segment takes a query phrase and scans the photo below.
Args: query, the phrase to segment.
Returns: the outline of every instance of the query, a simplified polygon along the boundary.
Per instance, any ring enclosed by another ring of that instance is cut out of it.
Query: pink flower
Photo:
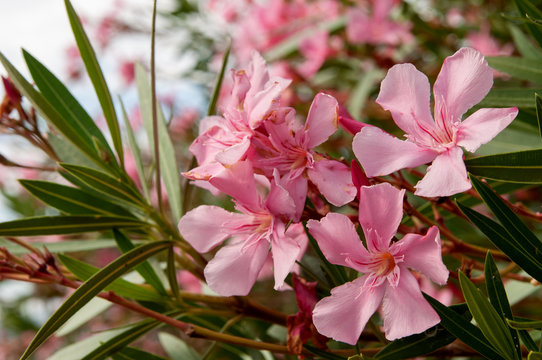
[[[206,281],[211,289],[222,296],[247,295],[255,282],[259,273],[263,266],[270,250],[273,257],[275,284],[275,290],[283,286],[284,280],[293,267],[306,240],[300,238],[297,229],[291,227],[286,231],[285,221],[293,216],[295,207],[292,199],[286,190],[273,181],[268,195],[265,200],[257,191],[251,164],[246,161],[240,161],[212,177],[209,182],[218,189],[234,198],[235,208],[241,213],[233,213],[216,206],[200,206],[187,213],[179,222],[179,229],[182,236],[199,252],[208,252],[228,238],[232,238],[228,244],[220,249],[204,270]]]
[[[480,31],[476,32],[472,32],[468,33],[466,39],[470,47],[474,48],[485,56],[509,56],[513,54],[514,48],[512,44],[508,43],[502,46],[499,44],[495,38],[491,36],[489,24],[485,23],[480,27]]]
[[[466,111],[484,98],[492,86],[493,72],[481,54],[474,49],[463,48],[446,59],[434,85],[435,112],[433,121],[429,107],[430,89],[427,77],[411,64],[401,64],[393,66],[382,83],[380,93],[376,101],[386,110],[390,111],[395,122],[406,134],[407,140],[402,141],[375,127],[365,127],[354,137],[353,150],[367,175],[371,177],[389,174],[401,169],[415,167],[433,161],[426,174],[417,184],[415,194],[428,197],[452,195],[472,188],[464,165],[461,146],[472,153],[480,146],[488,142],[512,122],[517,114],[517,108],[481,108],[463,121],[461,120]]]
[[[398,241],[391,243],[401,221],[404,190],[399,191],[387,182],[370,187],[361,187],[360,195],[359,221],[363,230],[367,245],[367,250],[357,235],[354,224],[344,214],[330,213],[320,221],[310,220],[307,225],[311,234],[316,240],[325,257],[332,263],[353,268],[364,275],[351,282],[346,283],[331,290],[331,296],[324,298],[317,303],[313,313],[314,324],[320,333],[333,339],[351,344],[355,344],[369,319],[382,302],[382,314],[386,338],[391,340],[421,332],[439,323],[440,319],[438,315],[423,297],[416,278],[408,269],[412,269],[424,274],[436,283],[446,284],[448,276],[448,271],[442,262],[439,230],[435,225],[429,229],[426,235],[408,234]]]
[[[342,206],[354,199],[356,192],[348,166],[338,161],[328,159],[315,152],[314,148],[326,141],[338,128],[338,107],[337,100],[332,96],[322,93],[318,93],[312,103],[304,127],[295,122],[295,112],[290,108],[282,108],[266,121],[265,126],[268,136],[264,138],[260,137],[255,140],[255,155],[250,158],[256,166],[269,176],[276,170],[283,178],[281,184],[288,189],[296,202],[297,210],[295,220],[299,219],[307,194],[307,178],[316,185],[320,193],[333,205]]]
[[[320,30],[322,31],[316,31],[314,35],[303,39],[300,44],[299,50],[306,60],[298,66],[298,72],[304,77],[309,79],[316,74],[325,61],[330,51],[328,43],[329,37],[329,33],[326,31]]]

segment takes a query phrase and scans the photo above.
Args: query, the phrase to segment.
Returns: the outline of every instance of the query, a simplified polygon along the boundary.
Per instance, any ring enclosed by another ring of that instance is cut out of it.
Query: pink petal
[[[473,106],[481,101],[488,93],[493,83],[493,71],[488,65],[482,54],[471,48],[462,48],[453,55],[445,59],[441,70],[434,85],[434,92],[435,102],[444,101],[448,110],[449,119],[460,120],[462,115]]]
[[[390,240],[396,233],[403,216],[403,201],[405,190],[401,190],[397,189],[387,182],[372,186],[364,186],[360,188],[359,215],[359,222],[365,234],[368,248],[370,252],[384,252],[388,250]],[[374,236],[375,231],[379,236]]]
[[[209,116],[202,118],[199,123],[199,134],[202,134],[212,127],[214,126],[223,127],[226,120],[220,116]]]
[[[302,253],[302,247],[300,243],[296,242],[296,238],[287,236],[284,233],[284,224],[281,223],[277,228],[282,228],[282,231],[275,229],[271,247],[271,251],[273,258],[274,274],[275,284],[274,289],[279,290],[284,285],[284,281],[287,275],[293,270],[296,261]]]
[[[407,234],[398,242],[394,243],[391,247],[392,252],[399,251],[397,254],[404,254],[404,265],[427,276],[436,283],[442,285],[446,284],[448,278],[449,272],[442,261],[441,244],[439,231],[436,226],[432,226],[424,236],[416,234]]]
[[[369,255],[358,236],[353,223],[345,215],[336,213],[328,213],[325,217],[318,221],[312,219],[307,222],[307,227],[310,233],[316,240],[322,252],[328,261],[334,264],[350,267],[351,263],[346,261],[347,258],[358,259],[363,259]]]
[[[281,186],[280,181],[281,181],[277,171],[275,168],[274,173],[274,178],[271,184],[270,190],[267,199],[265,203],[267,208],[274,215],[285,215],[292,220],[296,214],[296,205],[293,198],[290,194],[285,188]]]
[[[429,101],[430,103],[430,91],[429,82],[426,76],[415,68],[412,64],[399,64],[392,67],[382,82],[380,92],[376,100],[384,109],[390,111],[395,122],[404,132],[417,138],[422,139],[429,137],[428,132],[434,131],[435,125],[430,112]]]
[[[243,159],[250,145],[251,141],[249,136],[245,136],[240,138],[238,143],[232,146],[227,147],[216,154],[216,161],[217,161],[224,165],[231,165]]]
[[[182,175],[189,179],[196,180],[203,180],[207,181],[212,177],[224,170],[224,166],[217,162],[211,162],[197,167],[192,169],[187,172],[183,172]]]
[[[468,178],[464,162],[462,157],[463,151],[458,147],[454,147],[437,156],[430,167],[428,167],[427,172],[423,179],[416,184],[416,195],[428,197],[449,196],[465,191],[471,188],[471,184]]]
[[[295,222],[299,221],[303,211],[307,195],[308,185],[307,179],[303,176],[292,178],[287,174],[281,178],[280,183],[283,188],[287,190],[293,200],[295,207],[295,211],[292,218]]]
[[[248,294],[255,282],[258,275],[266,260],[269,250],[269,244],[267,240],[251,241],[252,239],[249,238],[244,241],[239,241],[221,248],[207,265],[204,270],[205,279],[210,288],[215,292],[222,296],[243,296]]]
[[[265,119],[268,114],[273,108],[278,106],[280,96],[283,90],[288,86],[290,81],[279,78],[271,80],[264,89],[255,94],[251,97],[247,97],[245,101],[245,111],[248,115],[248,123],[251,129],[256,129]]]
[[[311,105],[305,125],[305,129],[308,139],[307,148],[311,149],[325,142],[338,128],[338,104],[336,99],[330,95],[322,93],[318,93],[315,97]]]
[[[252,52],[251,60],[249,66],[250,89],[248,95],[249,97],[252,96],[257,92],[262,91],[269,80],[269,73],[267,65],[265,60],[257,50]]]
[[[381,303],[385,287],[382,286],[370,288],[362,292],[362,289],[365,283],[366,275],[351,282],[346,283],[331,290],[331,296],[324,298],[317,303],[313,311],[313,322],[319,333],[332,339],[354,345],[357,341],[366,324]]]
[[[315,184],[322,195],[332,204],[336,206],[342,206],[348,203],[354,199],[357,193],[357,190],[353,184],[350,169],[344,164],[334,160],[323,159],[315,162],[312,169],[308,169],[308,175],[311,181]]]
[[[518,113],[518,108],[484,108],[477,111],[464,120],[460,125],[456,135],[456,140],[458,145],[463,147],[470,152],[476,151],[479,146],[488,142],[511,123]]]
[[[422,332],[439,323],[440,319],[435,311],[424,298],[415,277],[410,273],[406,267],[401,267],[399,283],[397,287],[387,286],[382,305],[385,335],[388,340],[393,340],[414,334]]]
[[[339,123],[343,129],[347,131],[353,135],[357,134],[363,127],[368,126],[373,126],[359,121],[355,120],[352,116],[344,106],[339,105]]]
[[[253,210],[260,207],[260,202],[261,200],[257,192],[254,177],[253,169],[249,161],[240,161],[228,168],[224,168],[221,172],[212,177],[209,182],[219,190],[234,198],[243,205]]]
[[[212,206],[202,205],[186,213],[180,220],[178,226],[180,232],[184,239],[194,247],[197,251],[202,253],[207,252],[232,235],[235,231],[235,227],[247,222],[246,216],[242,214],[234,213],[229,212],[217,206]]]
[[[404,168],[412,168],[432,161],[438,155],[435,151],[419,146],[412,142],[408,141],[403,141],[396,138],[376,127],[368,126],[362,129],[354,138],[352,146],[354,153],[360,162],[366,174],[370,177],[386,175]]]

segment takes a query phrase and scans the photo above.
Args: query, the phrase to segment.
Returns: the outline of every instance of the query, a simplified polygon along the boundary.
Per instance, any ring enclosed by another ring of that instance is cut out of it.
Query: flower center
[[[381,253],[374,255],[375,257],[374,273],[378,276],[387,276],[391,272],[392,272],[396,265],[395,259],[393,255],[388,252],[384,252],[386,253]]]

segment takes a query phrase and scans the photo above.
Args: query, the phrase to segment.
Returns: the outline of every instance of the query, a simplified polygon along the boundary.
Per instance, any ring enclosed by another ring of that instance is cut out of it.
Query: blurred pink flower
[[[377,101],[384,109],[390,111],[395,122],[406,134],[407,140],[402,141],[375,127],[365,127],[354,137],[353,150],[366,173],[370,177],[386,175],[401,169],[415,167],[433,161],[423,179],[416,184],[415,194],[428,197],[448,196],[471,189],[471,184],[468,180],[461,147],[471,152],[476,151],[479,146],[488,142],[513,121],[518,112],[517,108],[481,108],[463,121],[460,121],[465,112],[484,98],[493,84],[493,72],[481,54],[472,48],[462,48],[452,56],[446,58],[435,83],[433,91],[435,102],[434,121],[429,108],[430,90],[428,78],[411,64],[400,64],[392,67],[383,81]]]
[[[442,261],[439,229],[435,226],[431,227],[426,235],[408,234],[398,241],[391,243],[395,235],[402,218],[403,199],[405,190],[398,190],[386,182],[370,187],[363,186],[360,191],[359,221],[365,235],[367,250],[359,238],[354,225],[344,214],[330,213],[319,221],[309,220],[307,226],[325,256],[331,263],[353,268],[364,275],[354,281],[346,283],[331,290],[331,295],[319,301],[314,308],[313,319],[315,326],[321,334],[349,344],[355,344],[369,319],[382,302],[382,313],[386,338],[392,340],[423,331],[439,323],[440,318],[423,296],[416,279],[409,268],[424,274],[440,285],[447,283],[448,271]]]

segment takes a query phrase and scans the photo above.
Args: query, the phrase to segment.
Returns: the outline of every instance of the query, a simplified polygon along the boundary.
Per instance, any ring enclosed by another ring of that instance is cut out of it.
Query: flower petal
[[[471,48],[462,48],[453,55],[445,59],[441,70],[434,85],[434,94],[435,102],[442,101],[446,104],[449,119],[460,120],[462,115],[473,106],[481,101],[488,93],[493,83],[493,71],[488,65],[482,54]]]
[[[336,213],[328,213],[325,217],[318,221],[312,219],[307,222],[307,227],[310,233],[316,240],[322,252],[328,261],[334,264],[346,266],[350,267],[350,263],[346,262],[347,258],[360,259],[370,256],[358,236],[353,223],[345,215]]]
[[[397,287],[387,286],[382,305],[382,312],[384,320],[384,327],[385,335],[388,340],[393,340],[421,332],[426,330],[440,322],[440,318],[436,312],[424,298],[419,287],[417,280],[406,267],[401,267],[400,279]]]
[[[334,160],[323,159],[315,162],[312,169],[308,169],[307,173],[311,181],[315,184],[322,195],[332,204],[336,206],[342,206],[348,203],[354,199],[357,193],[357,191],[353,183],[350,169],[344,164]]]
[[[430,100],[430,89],[429,82],[426,76],[415,68],[413,64],[399,64],[392,67],[382,82],[380,92],[376,101],[379,104],[386,110],[390,111],[396,124],[406,133],[420,139],[424,139],[428,137],[430,132],[434,130],[435,124],[431,116],[429,104]]]
[[[388,250],[390,241],[397,231],[403,215],[403,201],[405,190],[399,190],[388,183],[383,183],[373,186],[362,186],[360,189],[359,214],[359,222],[365,234],[367,242],[367,246],[370,252],[384,252]],[[373,235],[376,230],[378,237]]]
[[[274,274],[275,284],[274,289],[279,290],[284,285],[284,281],[287,275],[291,272],[295,265],[295,261],[298,259],[302,251],[302,245],[295,240],[301,240],[294,237],[287,236],[284,232],[284,224],[280,223],[277,227],[281,227],[282,231],[275,229],[272,242],[271,251],[273,258]]]
[[[471,188],[471,184],[468,178],[464,162],[462,157],[463,151],[458,147],[454,147],[436,157],[431,166],[428,167],[426,175],[415,186],[416,190],[415,194],[419,196],[431,197],[444,196],[450,196],[467,190]]]
[[[432,161],[437,155],[436,151],[421,147],[410,141],[403,141],[387,133],[376,127],[368,126],[363,128],[354,138],[352,146],[355,154],[362,166],[367,176],[372,177],[376,176],[387,175],[401,169],[415,167]]]
[[[267,208],[274,215],[284,215],[291,219],[293,219],[296,215],[296,204],[294,200],[290,194],[281,184],[281,180],[276,169],[274,169],[274,178],[271,184],[269,193],[265,204]]]
[[[215,292],[222,296],[243,296],[248,294],[255,282],[258,275],[266,260],[269,250],[269,244],[267,240],[263,240],[253,241],[250,237],[244,241],[237,241],[236,243],[228,245],[220,249],[212,260],[207,265],[204,270],[205,279],[210,288]]]
[[[338,128],[338,102],[333,96],[322,93],[318,93],[315,97],[310,107],[305,126],[306,135],[308,136],[307,148],[311,149],[325,142]]]
[[[178,226],[180,232],[184,239],[194,247],[199,252],[203,253],[209,251],[227,238],[234,234],[236,227],[248,221],[245,215],[236,213],[229,212],[217,206],[212,206],[202,205],[186,213],[180,220]]]
[[[479,146],[488,142],[511,123],[518,113],[518,108],[486,108],[480,109],[471,115],[461,123],[457,132],[457,144],[472,152],[476,151]]]
[[[216,161],[217,161],[224,165],[231,165],[243,159],[250,145],[251,141],[248,135],[244,137],[239,139],[239,142],[220,151],[216,155]]]
[[[240,161],[218,173],[209,180],[211,184],[221,191],[234,198],[243,205],[253,210],[260,207],[260,198],[257,192],[254,177],[253,169],[249,161]]]
[[[439,231],[436,226],[432,226],[424,236],[416,234],[407,234],[398,242],[394,243],[391,247],[392,252],[398,251],[397,255],[404,254],[404,265],[423,274],[436,283],[442,285],[446,284],[448,278],[449,272],[442,261],[441,244]]]
[[[381,303],[385,287],[383,286],[373,287],[361,292],[367,276],[363,276],[351,282],[346,283],[331,290],[331,296],[324,298],[317,303],[313,311],[313,322],[319,333],[335,340],[354,345],[357,341],[367,322]]]

